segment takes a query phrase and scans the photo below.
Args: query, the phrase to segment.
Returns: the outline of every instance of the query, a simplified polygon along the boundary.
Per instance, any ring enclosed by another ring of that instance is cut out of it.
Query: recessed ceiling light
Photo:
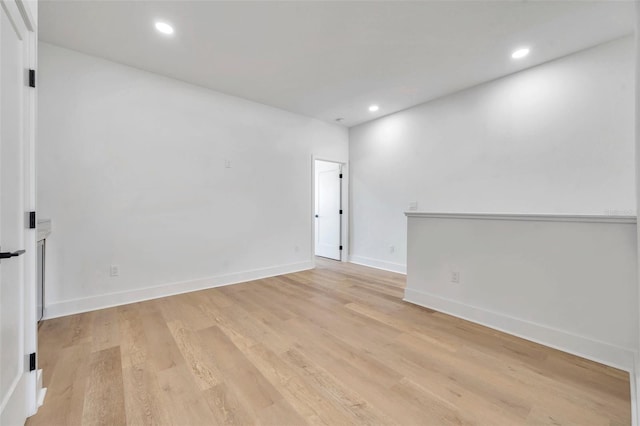
[[[172,26],[166,23],[162,22],[156,22],[155,24],[155,28],[160,32],[164,34],[170,35],[174,33],[174,30]]]
[[[371,112],[375,112],[379,110],[379,106],[377,105],[373,105],[369,106],[369,111]]]
[[[519,59],[524,57],[528,55],[530,51],[530,49],[528,48],[521,48],[516,50],[512,53],[511,57],[515,59]]]

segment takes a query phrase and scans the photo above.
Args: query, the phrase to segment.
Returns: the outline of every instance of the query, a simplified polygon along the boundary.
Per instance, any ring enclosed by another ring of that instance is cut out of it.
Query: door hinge
[[[341,208],[339,211],[339,214],[343,214],[343,210]]]
[[[34,352],[29,355],[29,371],[33,371],[36,370],[36,353]]]
[[[29,87],[35,88],[36,86],[36,71],[33,69],[29,69]]]
[[[339,247],[339,250],[343,250],[343,246],[341,244]]]
[[[36,227],[36,212],[34,211],[30,212],[29,213],[29,229],[35,229]]]
[[[341,172],[339,175],[340,180],[341,179],[343,178],[343,174]]]

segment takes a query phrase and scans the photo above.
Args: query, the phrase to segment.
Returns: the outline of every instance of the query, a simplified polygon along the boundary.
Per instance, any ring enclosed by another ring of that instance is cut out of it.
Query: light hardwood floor
[[[168,424],[181,425],[240,424],[295,425],[311,424],[492,425],[630,425],[630,393],[627,373],[401,301],[404,276],[349,264],[320,260],[313,270],[45,321],[40,330],[40,367],[44,369],[44,383],[49,389],[44,406],[26,423],[31,426],[91,424],[118,425]]]

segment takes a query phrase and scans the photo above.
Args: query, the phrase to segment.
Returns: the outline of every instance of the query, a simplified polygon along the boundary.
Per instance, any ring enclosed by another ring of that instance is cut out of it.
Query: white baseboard
[[[45,307],[44,319],[49,319],[138,302],[153,299],[211,288],[235,284],[265,278],[312,269],[314,265],[312,261],[292,264],[216,276],[201,279],[167,284],[128,291],[107,294],[76,299],[54,303]]]
[[[399,273],[406,275],[406,265],[379,260],[360,256],[351,255],[349,258],[349,262],[360,265],[371,267],[378,269]]]
[[[44,401],[47,392],[47,388],[43,387],[43,369],[38,369],[36,373],[36,390],[37,408],[41,407],[44,403]]]
[[[19,425],[24,423],[25,408],[24,404],[25,402],[30,403],[30,401],[25,401],[25,394],[29,400],[34,397],[28,393],[28,380],[29,374],[20,374],[10,385],[6,394],[1,396],[5,398],[0,401],[0,425]]]
[[[405,291],[405,301],[448,314],[547,346],[616,368],[628,371],[630,375],[634,374],[635,350],[616,346],[611,344],[532,322],[527,321],[504,314],[465,304],[428,293],[408,288]]]

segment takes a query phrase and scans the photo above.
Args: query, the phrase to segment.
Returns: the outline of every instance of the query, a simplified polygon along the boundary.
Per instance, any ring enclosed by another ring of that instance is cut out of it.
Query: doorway
[[[314,164],[315,182],[315,215],[315,255],[336,260],[342,260],[342,218],[343,214],[342,199],[343,164],[336,162],[321,160],[315,160]]]

